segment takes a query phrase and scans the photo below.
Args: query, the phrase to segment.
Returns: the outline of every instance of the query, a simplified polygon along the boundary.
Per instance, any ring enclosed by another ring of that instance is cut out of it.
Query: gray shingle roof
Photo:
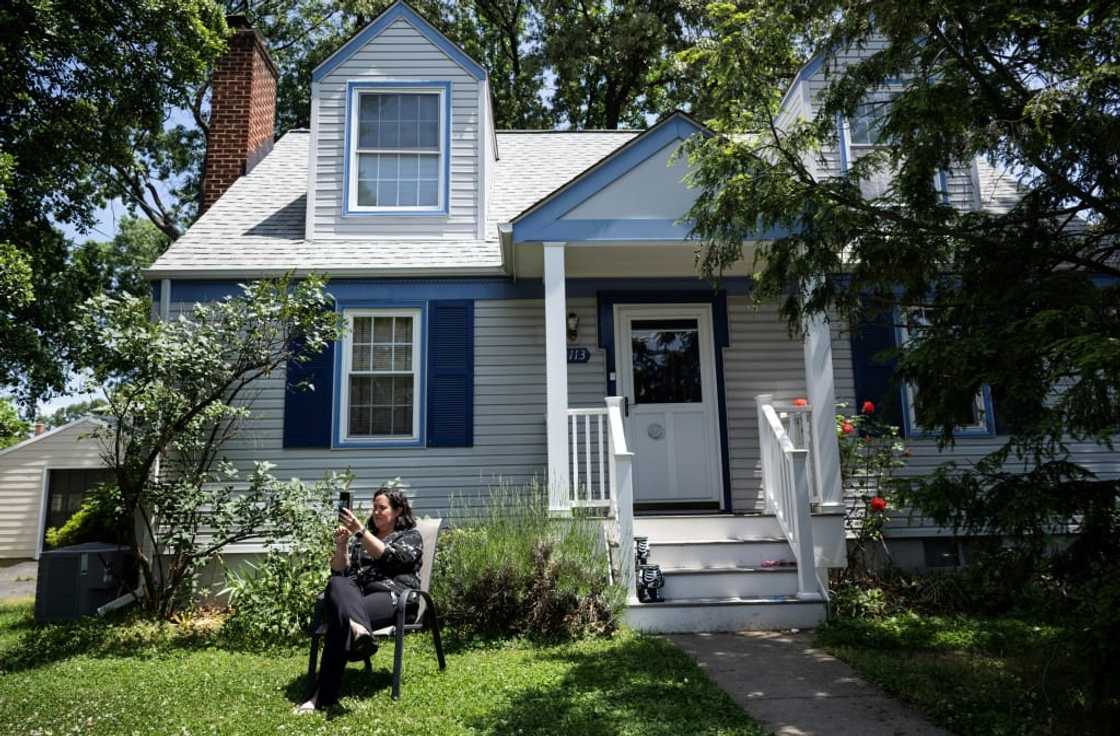
[[[248,174],[237,180],[146,272],[149,278],[190,277],[215,278],[316,271],[337,277],[375,273],[408,274],[499,274],[502,263],[497,227],[636,136],[637,131],[581,132],[498,132],[499,161],[495,164],[488,206],[487,237],[483,240],[450,241],[446,240],[305,240],[306,195],[309,135],[305,130],[292,130],[277,141],[272,151]]]

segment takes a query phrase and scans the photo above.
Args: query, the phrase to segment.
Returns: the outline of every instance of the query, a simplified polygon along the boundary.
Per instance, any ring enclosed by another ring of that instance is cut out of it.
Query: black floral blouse
[[[398,592],[405,587],[415,589],[420,587],[419,575],[423,556],[423,541],[420,532],[415,528],[396,530],[383,540],[387,547],[381,557],[375,559],[368,554],[357,535],[350,540],[348,559],[349,563],[344,574],[354,577],[364,595],[380,590]]]

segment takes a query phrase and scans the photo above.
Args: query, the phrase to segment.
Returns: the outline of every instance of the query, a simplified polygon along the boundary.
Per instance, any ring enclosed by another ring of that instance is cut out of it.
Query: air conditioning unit
[[[118,597],[128,588],[133,568],[129,547],[93,542],[43,552],[39,559],[35,606],[35,621],[41,623],[72,620],[95,614],[98,607]]]

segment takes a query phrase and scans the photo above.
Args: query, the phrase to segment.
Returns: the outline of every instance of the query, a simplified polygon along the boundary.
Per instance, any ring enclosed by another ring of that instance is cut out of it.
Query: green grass
[[[1090,713],[1087,694],[1088,675],[1083,661],[1074,653],[1066,629],[1009,618],[989,619],[959,616],[945,617],[908,614],[879,619],[840,620],[817,630],[817,644],[841,659],[889,693],[919,709],[933,721],[962,736],[1078,735],[1111,733],[1110,724],[1120,722],[1120,704],[1110,703]]]
[[[624,632],[614,637],[545,647],[510,641],[461,648],[448,654],[448,671],[438,673],[430,640],[419,634],[407,640],[402,700],[394,704],[389,696],[391,649],[377,653],[372,674],[352,664],[346,678],[341,708],[328,715],[295,716],[290,712],[305,692],[306,649],[281,648],[267,653],[237,651],[221,644],[221,638],[204,621],[177,627],[132,621],[35,627],[28,602],[0,606],[0,733],[7,734],[380,734],[530,734],[672,736],[688,734],[761,736],[763,732],[684,654],[664,640]]]

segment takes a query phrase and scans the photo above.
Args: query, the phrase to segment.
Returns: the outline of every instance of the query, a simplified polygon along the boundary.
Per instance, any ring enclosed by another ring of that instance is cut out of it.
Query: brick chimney
[[[205,212],[239,177],[247,173],[272,149],[275,120],[277,69],[270,57],[260,33],[253,29],[244,15],[229,15],[226,20],[233,34],[229,39],[227,51],[216,62],[212,79],[210,126],[202,187],[201,212]]]

